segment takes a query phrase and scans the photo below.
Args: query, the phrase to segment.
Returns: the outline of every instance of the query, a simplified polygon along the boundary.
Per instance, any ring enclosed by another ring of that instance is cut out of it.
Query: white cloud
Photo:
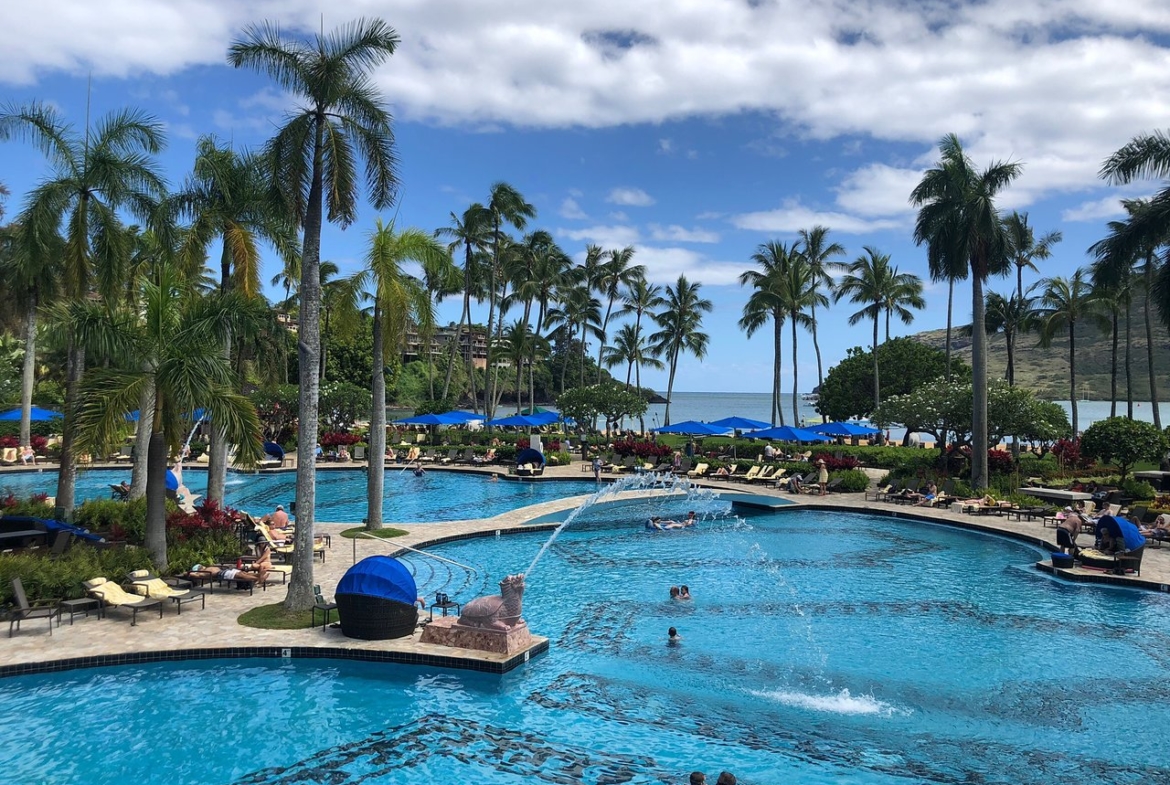
[[[1126,212],[1121,203],[1121,198],[1117,196],[1108,196],[1103,198],[1084,202],[1074,208],[1064,210],[1061,214],[1062,221],[1073,222],[1084,222],[1124,217]]]
[[[674,144],[672,139],[668,138],[660,138],[658,141],[658,152],[661,154],[671,154],[674,150]]]
[[[718,243],[721,237],[715,232],[698,228],[688,229],[679,225],[664,226],[652,223],[648,225],[653,240],[660,241],[698,243]]]
[[[619,187],[612,189],[606,199],[607,202],[623,206],[627,206],[646,207],[655,204],[656,200],[643,190],[638,188],[628,187]]]
[[[903,228],[906,224],[905,220],[886,218],[865,218],[852,214],[830,210],[818,210],[806,206],[796,199],[786,199],[778,209],[752,212],[734,216],[730,220],[737,228],[766,232],[783,232],[794,233],[801,229],[819,225],[829,226],[836,232],[847,234],[863,234],[882,230]]]
[[[620,223],[625,223],[629,221],[628,215],[622,211],[613,211],[608,214],[610,220]]]
[[[713,260],[700,253],[685,248],[647,246],[639,244],[635,246],[635,261],[645,266],[647,279],[654,283],[666,284],[676,282],[680,274],[685,274],[692,282],[699,281],[708,286],[714,286],[738,284],[738,277],[745,268],[744,262],[726,262]]]
[[[572,220],[586,220],[588,216],[573,197],[568,197],[563,201],[559,211],[561,217]]]
[[[1028,168],[1010,197],[1024,204],[1047,193],[1076,191],[1099,185],[1095,172],[1102,159],[1139,130],[1161,127],[1170,113],[1170,6],[1161,0],[1029,2],[995,0],[973,3],[825,0],[774,0],[768,3],[739,0],[641,0],[586,0],[570,4],[515,0],[505,4],[463,0],[429,2],[396,3],[392,20],[402,37],[398,52],[375,76],[399,117],[469,127],[607,127],[754,112],[776,117],[779,134],[761,132],[760,152],[783,155],[785,138],[867,137],[929,146],[944,133],[954,131],[970,143],[973,160],[983,163],[985,150],[1026,162]],[[50,72],[122,78],[172,74],[194,65],[222,66],[227,45],[255,20],[278,19],[289,33],[318,30],[320,0],[173,0],[162,4],[139,0],[48,0],[38,4],[4,3],[0,11],[7,51],[0,61],[0,83],[29,85]],[[334,0],[330,17],[343,21],[369,13],[369,0]]]
[[[622,248],[636,243],[640,237],[636,228],[628,225],[596,225],[579,229],[557,229],[557,237],[563,236],[573,240],[599,245],[605,249],[616,248]]]

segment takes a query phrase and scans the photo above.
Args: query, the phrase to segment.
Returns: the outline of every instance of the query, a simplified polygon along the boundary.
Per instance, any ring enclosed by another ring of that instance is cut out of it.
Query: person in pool
[[[690,527],[695,525],[697,521],[696,518],[696,513],[693,511],[689,511],[686,518],[682,523],[684,527]]]
[[[685,528],[687,524],[671,520],[664,520],[657,516],[654,516],[647,521],[646,526],[646,530],[657,531],[661,531]]]
[[[669,592],[671,600],[678,600],[682,599],[680,589],[676,586],[671,586]]]
[[[668,631],[668,639],[667,644],[671,646],[676,646],[681,642],[682,638],[675,627],[670,627]]]
[[[692,600],[691,594],[687,585],[681,585],[679,588],[678,599],[683,600]]]

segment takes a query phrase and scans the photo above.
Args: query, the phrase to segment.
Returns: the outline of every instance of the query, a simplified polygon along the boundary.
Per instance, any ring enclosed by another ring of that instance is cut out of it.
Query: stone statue
[[[523,593],[525,586],[523,574],[507,575],[500,583],[501,594],[476,598],[463,606],[456,626],[480,628],[506,632],[524,624],[521,618]]]

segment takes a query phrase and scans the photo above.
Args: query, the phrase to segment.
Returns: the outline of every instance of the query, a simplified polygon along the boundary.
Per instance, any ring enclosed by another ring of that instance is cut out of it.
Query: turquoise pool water
[[[504,677],[344,662],[216,661],[80,671],[0,681],[0,727],[19,728],[20,743],[0,746],[0,770],[10,782],[105,783],[145,782],[270,784],[315,783],[683,783],[691,770],[731,770],[745,783],[892,785],[899,783],[975,783],[1087,785],[1170,782],[1165,733],[1170,717],[1170,597],[1056,582],[1031,569],[1038,551],[1003,539],[890,519],[802,511],[703,522],[695,531],[650,534],[624,510],[602,508],[562,534],[529,577],[525,615],[534,630],[551,638],[551,651]],[[535,533],[448,544],[435,552],[481,569],[475,576],[412,556],[423,592],[446,591],[462,599],[486,592],[505,574],[525,567],[548,534]],[[666,600],[668,587],[688,583],[696,599],[686,604]],[[685,638],[676,647],[664,643],[671,625]]]
[[[433,522],[489,517],[524,506],[596,491],[597,485],[591,481],[489,482],[486,477],[445,471],[427,471],[423,477],[415,477],[412,472],[392,468],[385,471],[384,498],[384,518],[386,522]],[[366,475],[361,468],[317,471],[317,522],[361,522],[366,516]],[[256,514],[272,511],[279,502],[287,509],[295,497],[295,474],[290,472],[273,474],[244,474],[232,472],[227,475],[226,501],[230,506]],[[0,496],[10,491],[21,497],[40,492],[56,495],[56,471],[0,474]],[[111,485],[131,478],[129,469],[96,469],[79,473],[77,484],[77,499],[109,498]],[[184,468],[183,480],[192,493],[202,496],[207,490],[207,470]]]

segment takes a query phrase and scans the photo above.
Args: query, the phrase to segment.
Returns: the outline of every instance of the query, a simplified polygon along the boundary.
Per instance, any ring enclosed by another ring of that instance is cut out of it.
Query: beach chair
[[[674,473],[679,474],[684,474],[688,473],[692,466],[692,458],[683,458],[680,463],[680,468]]]
[[[20,621],[42,618],[48,619],[50,635],[52,635],[54,617],[59,620],[60,609],[54,601],[52,606],[39,604],[35,605],[30,605],[24,590],[21,578],[16,576],[11,582],[16,607],[10,610],[9,618],[10,622],[9,637],[13,636],[14,629],[19,630]]]
[[[205,609],[206,593],[188,588],[179,588],[145,570],[139,570],[129,573],[126,588],[133,594],[149,598],[161,600],[168,600],[176,604],[177,615],[181,615],[182,604],[199,600]]]
[[[739,468],[738,464],[734,463],[724,472],[717,471],[715,474],[711,475],[713,479],[716,479],[726,481],[730,481],[734,478],[735,479],[742,475],[737,475]]]
[[[355,445],[353,452],[353,461],[362,461],[366,459],[366,447],[363,445]]]
[[[696,479],[706,477],[709,469],[709,464],[705,463],[700,463],[695,466],[695,468],[686,472],[687,477]]]
[[[160,619],[163,614],[162,601],[158,599],[148,598],[126,592],[122,587],[109,581],[102,576],[82,583],[88,594],[98,600],[102,608],[122,608],[132,611],[132,626],[136,626],[137,614],[140,610],[158,607]]]
[[[758,465],[754,465],[745,473],[738,476],[730,476],[725,479],[737,481],[738,482],[750,483],[756,479],[767,468]]]
[[[0,453],[0,465],[11,466],[16,464],[18,460],[17,448],[13,447],[6,447]]]
[[[888,484],[882,488],[868,489],[864,492],[864,500],[868,501],[869,500],[877,501],[890,492],[894,488],[893,484]]]
[[[450,448],[446,456],[440,462],[445,465],[449,465],[455,462],[458,452],[458,450],[454,448]]]

